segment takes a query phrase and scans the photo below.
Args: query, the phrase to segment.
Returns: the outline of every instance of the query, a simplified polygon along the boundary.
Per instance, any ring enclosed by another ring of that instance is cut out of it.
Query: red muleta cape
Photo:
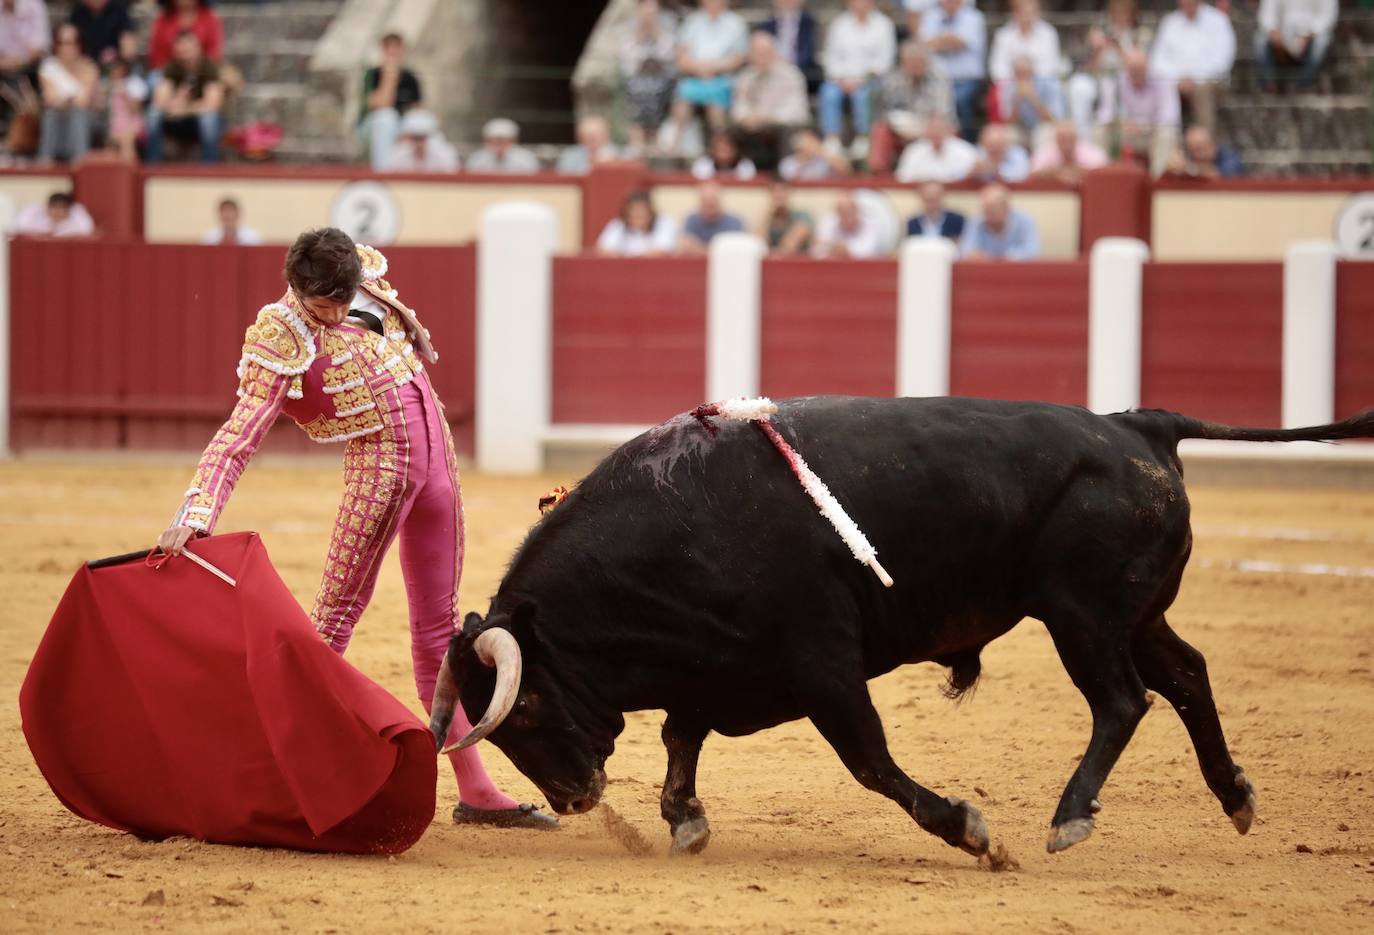
[[[188,835],[204,841],[353,853],[400,853],[417,841],[434,816],[437,763],[434,743],[426,726],[401,703],[326,647],[272,566],[259,535],[239,533],[192,541],[190,549],[238,581],[235,588],[182,556],[154,568],[139,555],[121,563],[84,565],[73,578],[33,658],[20,694],[23,729],[34,759],[56,795],[73,813],[111,827],[150,837]]]

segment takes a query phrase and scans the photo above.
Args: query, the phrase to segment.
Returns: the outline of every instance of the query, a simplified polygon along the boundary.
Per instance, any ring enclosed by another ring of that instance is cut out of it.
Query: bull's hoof
[[[670,853],[674,855],[683,855],[700,853],[707,845],[710,837],[709,824],[705,816],[691,819],[679,825],[674,828]]]
[[[1248,833],[1254,820],[1256,809],[1256,797],[1254,789],[1243,772],[1237,772],[1235,779],[1236,785],[1244,790],[1246,794],[1244,803],[1229,816],[1239,834],[1244,835]]]
[[[1092,818],[1080,818],[1070,820],[1061,825],[1052,827],[1047,842],[1047,852],[1052,853],[1057,853],[1085,840],[1091,835],[1094,829],[1094,822]]]
[[[990,842],[986,825],[980,811],[970,803],[957,797],[949,796],[946,801],[953,807],[962,808],[964,815],[964,824],[961,838],[948,842],[974,856],[981,856],[988,851]]]

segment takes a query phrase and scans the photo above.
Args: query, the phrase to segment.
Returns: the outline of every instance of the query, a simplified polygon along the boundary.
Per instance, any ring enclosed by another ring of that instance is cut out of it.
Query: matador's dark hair
[[[300,235],[288,251],[283,274],[298,297],[318,297],[342,302],[351,300],[361,281],[361,266],[352,237],[336,228],[321,228],[308,231]]]

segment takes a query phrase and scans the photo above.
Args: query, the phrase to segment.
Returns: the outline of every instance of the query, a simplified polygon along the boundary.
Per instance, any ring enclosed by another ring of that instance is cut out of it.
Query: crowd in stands
[[[218,161],[227,99],[239,82],[237,72],[223,64],[224,40],[222,22],[207,0],[161,0],[153,13],[146,46],[142,45],[129,0],[74,0],[68,20],[52,23],[44,0],[0,0],[0,135],[12,156],[32,156],[37,163],[76,162],[94,148],[107,150],[126,160],[161,161],[170,145],[209,161]]]

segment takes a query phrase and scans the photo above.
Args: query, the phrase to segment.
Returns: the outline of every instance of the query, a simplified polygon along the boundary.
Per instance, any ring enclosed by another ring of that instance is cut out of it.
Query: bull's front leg
[[[695,784],[700,751],[709,730],[685,723],[669,713],[662,730],[662,737],[667,753],[667,773],[661,794],[661,815],[669,823],[672,833],[671,853],[676,854],[695,854],[704,849],[709,840],[710,832],[704,809],[696,795]]]

